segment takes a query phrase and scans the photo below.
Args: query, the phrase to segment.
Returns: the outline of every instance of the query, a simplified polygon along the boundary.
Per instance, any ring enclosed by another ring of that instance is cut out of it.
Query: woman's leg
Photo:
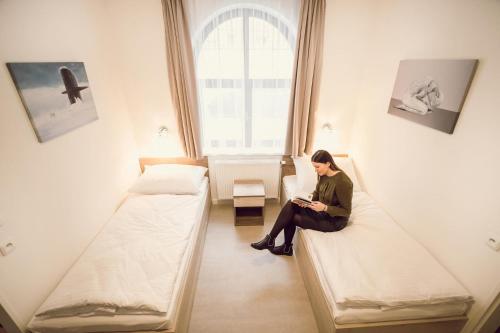
[[[268,249],[274,248],[275,239],[282,230],[291,226],[295,227],[292,222],[294,216],[301,208],[289,200],[283,207],[280,212],[273,227],[268,235],[264,236],[266,237],[260,241],[255,243],[251,243],[252,247],[259,250]]]
[[[329,231],[335,231],[334,225],[326,219],[329,217],[319,215],[315,216],[310,213],[304,213],[300,214],[295,214],[291,222],[285,229],[285,244],[291,245],[297,226],[306,229],[310,229],[322,231],[326,232]]]
[[[295,214],[299,211],[300,207],[288,200],[281,210],[272,229],[269,234],[274,240],[284,228],[286,233],[287,226],[291,225]]]
[[[278,255],[293,255],[292,241],[296,230],[296,225],[304,229],[311,229],[326,232],[330,232],[342,230],[347,224],[348,219],[343,217],[331,217],[325,213],[319,213],[309,209],[303,209],[294,215],[292,221],[285,228],[284,235],[285,233],[285,240],[284,244],[273,248],[271,252]]]
[[[293,223],[296,226],[298,226],[304,229],[310,229],[325,232],[330,232],[339,231],[343,229],[347,224],[348,218],[342,217],[330,217],[327,213],[321,212],[316,212],[312,210],[307,210],[298,214],[294,216]]]

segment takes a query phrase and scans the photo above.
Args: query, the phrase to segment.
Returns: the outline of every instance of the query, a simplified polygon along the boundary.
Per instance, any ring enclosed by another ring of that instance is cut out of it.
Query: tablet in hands
[[[303,196],[295,196],[292,198],[292,202],[303,206],[310,206],[312,203],[312,201],[307,198],[306,198]]]

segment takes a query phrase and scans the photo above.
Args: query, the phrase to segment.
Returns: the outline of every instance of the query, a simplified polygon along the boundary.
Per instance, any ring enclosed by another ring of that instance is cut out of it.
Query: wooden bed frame
[[[467,315],[427,319],[388,321],[368,323],[339,324],[335,323],[333,310],[330,306],[316,270],[305,242],[303,235],[303,231],[299,231],[296,236],[297,240],[295,246],[295,258],[303,279],[315,317],[319,333],[459,333],[468,320]],[[295,175],[295,168],[293,165],[293,159],[284,157],[282,176]],[[284,190],[284,185],[281,186],[282,195],[280,201],[282,205],[287,201]],[[348,154],[335,154],[334,157],[348,157]]]
[[[188,331],[191,315],[195,292],[196,290],[199,272],[204,245],[207,226],[211,203],[210,189],[208,189],[205,205],[205,209],[203,215],[199,232],[197,237],[196,244],[191,256],[188,260],[188,265],[187,276],[184,280],[181,289],[180,299],[175,310],[171,328],[165,330],[145,331],[135,331],[127,333],[149,333],[153,332],[172,333],[187,333]],[[145,165],[166,164],[177,164],[198,165],[203,166],[208,168],[208,161],[206,158],[199,160],[184,158],[139,158],[141,170],[143,173]]]
[[[145,165],[166,164],[177,164],[194,165],[203,166],[208,168],[208,160],[206,157],[202,159],[198,160],[185,157],[173,158],[163,158],[147,157],[138,159],[140,164],[141,172],[144,172]]]

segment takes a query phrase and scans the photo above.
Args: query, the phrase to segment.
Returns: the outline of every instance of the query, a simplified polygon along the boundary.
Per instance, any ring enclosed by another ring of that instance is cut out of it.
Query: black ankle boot
[[[270,235],[266,235],[265,238],[260,241],[255,243],[251,243],[251,246],[257,250],[270,249],[274,248],[275,242],[275,241]]]
[[[269,251],[276,255],[283,255],[292,256],[293,254],[293,244],[283,244],[281,245],[273,248]]]

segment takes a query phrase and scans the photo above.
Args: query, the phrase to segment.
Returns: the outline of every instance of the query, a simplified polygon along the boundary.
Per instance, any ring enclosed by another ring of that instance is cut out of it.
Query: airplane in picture
[[[63,94],[67,94],[70,102],[72,104],[76,103],[76,98],[82,99],[80,91],[89,87],[85,86],[78,86],[78,83],[74,74],[71,70],[64,66],[59,69],[59,71],[62,79],[66,90],[61,93]]]

